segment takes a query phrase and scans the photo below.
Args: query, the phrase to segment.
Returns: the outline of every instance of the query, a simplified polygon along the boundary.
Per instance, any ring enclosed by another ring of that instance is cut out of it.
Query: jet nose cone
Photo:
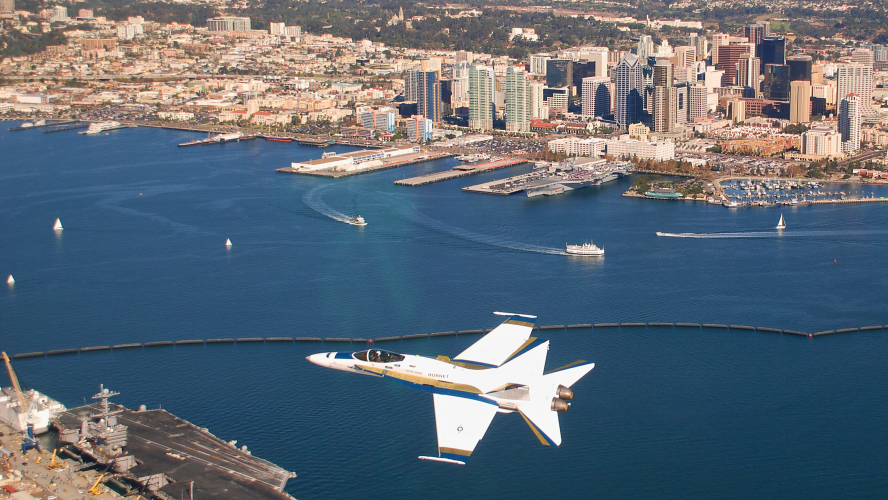
[[[326,359],[326,353],[317,353],[319,354],[314,354],[306,357],[307,360],[312,363],[320,366],[324,366],[327,364],[323,361]]]

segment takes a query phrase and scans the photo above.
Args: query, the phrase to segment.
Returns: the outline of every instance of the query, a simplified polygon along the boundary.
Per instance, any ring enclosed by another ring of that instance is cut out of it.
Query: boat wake
[[[753,238],[819,237],[856,236],[879,234],[886,234],[886,231],[835,231],[813,230],[775,230],[769,231],[729,232],[721,233],[678,233],[656,232],[657,236],[661,237],[684,238],[709,239]]]
[[[519,251],[553,255],[568,255],[566,251],[556,248],[505,241],[497,237],[478,234],[462,229],[450,226],[434,219],[427,217],[414,209],[415,216],[423,225],[448,234],[461,239],[491,246]]]
[[[330,186],[319,186],[310,190],[303,196],[302,201],[310,208],[319,213],[337,221],[349,224],[352,218],[333,209],[330,206],[323,202],[320,196],[322,190]]]

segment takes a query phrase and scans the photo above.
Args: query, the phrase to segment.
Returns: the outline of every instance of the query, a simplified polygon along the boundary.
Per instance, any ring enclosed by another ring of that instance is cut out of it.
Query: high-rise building
[[[810,121],[811,112],[811,103],[812,91],[810,82],[804,80],[790,81],[790,121],[793,123],[805,123]]]
[[[251,21],[249,17],[237,17],[226,16],[207,19],[207,29],[211,32],[216,32],[249,31],[251,28]]]
[[[693,122],[697,119],[705,118],[708,114],[708,90],[705,85],[698,83],[688,87],[688,122]]]
[[[697,54],[698,60],[705,59],[709,51],[709,43],[706,37],[698,37],[696,41]]]
[[[802,134],[801,149],[802,154],[818,157],[824,157],[833,156],[841,153],[842,149],[841,134],[831,127],[815,126]]]
[[[476,130],[489,130],[493,129],[493,122],[495,114],[495,74],[493,68],[488,66],[471,66],[469,72],[469,98],[470,102],[469,109],[470,113],[469,120],[469,127]]]
[[[694,67],[696,66],[697,56],[697,48],[695,44],[691,46],[680,46],[675,48],[676,66],[681,68]]]
[[[597,71],[597,63],[590,61],[573,62],[572,75],[572,85],[577,95],[582,96],[582,82],[584,78],[596,76]]]
[[[611,82],[609,77],[588,77],[583,79],[582,84],[582,115],[587,118],[610,116],[611,112]]]
[[[653,69],[653,84],[652,101],[653,129],[655,132],[666,133],[672,132],[676,121],[676,93],[673,86],[672,63],[668,60],[662,59],[657,61]]]
[[[424,142],[430,140],[432,137],[433,124],[432,120],[426,118],[421,115],[415,115],[407,119],[407,132],[408,140],[415,142]]]
[[[436,123],[440,122],[442,117],[442,112],[441,89],[438,71],[428,70],[414,69],[408,71],[405,81],[405,90],[407,100],[413,101],[417,102],[417,113]]]
[[[689,108],[690,103],[689,100],[689,84],[683,84],[674,87],[675,97],[675,102],[674,109],[675,111],[673,120],[675,124],[684,124],[688,122]]]
[[[712,34],[711,62],[714,66],[719,64],[719,51],[721,46],[725,46],[729,45],[730,36],[726,34],[718,33]]]
[[[0,0],[0,12],[5,13],[10,13],[14,12],[15,8],[15,0]]]
[[[813,58],[808,55],[794,55],[786,58],[786,63],[789,67],[790,71],[790,81],[795,81],[802,80],[812,82]]]
[[[842,100],[839,109],[839,131],[841,135],[842,145],[842,152],[852,154],[859,150],[860,146],[861,106],[861,99],[856,94],[851,93]]]
[[[549,54],[538,54],[530,56],[530,72],[536,75],[545,76],[547,73],[547,63],[551,58]]]
[[[767,64],[765,69],[764,88],[764,96],[768,99],[780,101],[788,101],[790,97],[790,75],[789,66],[784,64]]]
[[[745,26],[744,34],[748,41],[756,46],[757,46],[761,43],[765,36],[765,28],[763,24],[757,23],[752,23]]]
[[[759,66],[761,60],[748,54],[742,54],[738,60],[736,67],[736,73],[735,84],[741,86],[751,88],[758,93],[760,71]]]
[[[756,50],[756,54],[761,60],[762,67],[764,70],[767,64],[777,64],[781,65],[785,64],[785,39],[781,36],[766,36],[759,45]]]
[[[68,17],[67,8],[63,6],[58,6],[53,6],[52,15],[51,13],[50,22],[67,22],[69,18]]]
[[[615,119],[621,129],[626,129],[628,125],[640,122],[642,118],[643,102],[642,94],[643,90],[642,73],[642,65],[636,55],[629,53],[622,58],[615,68]]]
[[[856,63],[850,63],[837,65],[837,83],[836,102],[841,103],[844,98],[851,94],[855,94],[858,98],[860,112],[862,116],[867,116],[877,113],[872,105],[873,83],[873,68],[864,64]]]
[[[647,58],[655,55],[655,49],[653,41],[651,35],[641,35],[638,42],[636,52],[638,59],[642,61],[647,61]]]
[[[875,55],[873,51],[869,49],[863,48],[857,48],[851,51],[851,62],[858,63],[866,65],[870,67],[874,66],[875,59]]]
[[[506,123],[506,130],[512,132],[530,132],[529,120],[530,114],[530,90],[527,75],[523,69],[512,67],[508,67],[506,75],[506,97],[505,101]]]
[[[285,35],[286,24],[282,22],[269,22],[269,31],[270,35],[276,36]]]
[[[573,61],[566,59],[551,59],[546,62],[546,83],[548,87],[567,87],[573,85]]]
[[[751,55],[752,52],[751,47],[748,43],[735,43],[728,45],[723,45],[718,48],[718,63],[715,65],[717,70],[724,71],[724,85],[736,85],[736,70],[737,64],[742,54]]]
[[[549,116],[548,109],[545,103],[544,94],[545,85],[542,83],[534,82],[529,84],[529,118],[533,120],[538,119],[548,119]]]

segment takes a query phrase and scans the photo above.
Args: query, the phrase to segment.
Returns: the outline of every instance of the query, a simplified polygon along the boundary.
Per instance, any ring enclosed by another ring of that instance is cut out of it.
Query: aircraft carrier
[[[528,182],[522,187],[528,198],[543,195],[549,196],[561,194],[568,191],[594,186],[599,186],[605,183],[610,182],[631,173],[631,166],[623,164],[607,164],[603,165],[596,165],[590,168],[584,168],[576,166],[570,166],[560,171],[554,172],[542,178]]]

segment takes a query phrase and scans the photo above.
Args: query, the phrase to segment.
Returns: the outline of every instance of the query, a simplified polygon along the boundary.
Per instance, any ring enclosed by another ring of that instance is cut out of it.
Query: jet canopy
[[[371,350],[358,352],[354,353],[354,357],[359,360],[377,363],[387,363],[403,361],[406,358],[402,355],[378,349],[369,349]]]

